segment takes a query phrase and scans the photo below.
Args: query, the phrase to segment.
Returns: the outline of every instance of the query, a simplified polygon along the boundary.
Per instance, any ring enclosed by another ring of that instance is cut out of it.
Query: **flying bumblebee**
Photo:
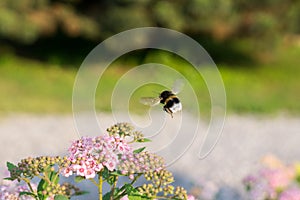
[[[179,99],[176,95],[180,92],[183,86],[183,83],[181,79],[179,79],[174,82],[172,90],[165,90],[160,93],[158,97],[142,97],[140,100],[141,103],[145,105],[151,106],[155,106],[159,104],[159,103],[164,104],[163,109],[165,111],[169,114],[170,114],[173,119],[173,113],[175,113],[182,110],[182,105]]]

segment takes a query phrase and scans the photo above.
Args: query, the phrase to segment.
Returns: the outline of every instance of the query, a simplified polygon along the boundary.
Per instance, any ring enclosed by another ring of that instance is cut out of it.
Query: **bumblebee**
[[[175,95],[179,93],[183,85],[182,81],[181,80],[177,80],[176,82],[175,80],[172,90],[173,91],[167,90],[162,91],[159,95],[159,97],[142,97],[140,100],[141,103],[145,105],[152,106],[158,105],[159,103],[164,104],[163,109],[165,111],[169,114],[170,114],[173,119],[173,113],[175,113],[182,110],[182,105],[179,99],[179,98]]]

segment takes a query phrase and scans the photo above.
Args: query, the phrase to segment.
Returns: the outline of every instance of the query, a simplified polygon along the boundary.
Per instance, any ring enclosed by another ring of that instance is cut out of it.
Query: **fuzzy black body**
[[[163,109],[173,117],[172,114],[173,113],[174,113],[181,110],[182,108],[182,106],[179,99],[178,98],[172,91],[163,91],[160,95],[160,103],[165,105],[164,106]]]

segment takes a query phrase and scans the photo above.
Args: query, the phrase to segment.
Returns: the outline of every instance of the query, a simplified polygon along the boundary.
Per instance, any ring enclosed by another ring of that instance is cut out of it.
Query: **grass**
[[[237,112],[241,113],[245,112],[262,113],[271,113],[286,112],[296,115],[300,113],[300,86],[299,82],[300,72],[300,61],[298,58],[300,54],[300,47],[293,47],[295,48],[282,49],[275,55],[276,59],[272,63],[251,69],[240,68],[233,70],[227,67],[221,68],[221,71],[227,90],[229,109],[230,112]]]
[[[48,65],[43,63],[35,62],[31,60],[22,59],[9,56],[1,57],[0,62],[0,90],[1,94],[0,103],[0,112],[3,113],[27,112],[40,113],[44,113],[61,112],[59,113],[71,112],[71,105],[72,87],[76,72],[75,70],[65,69],[58,67],[60,66]]]
[[[290,47],[286,49],[284,47],[277,52],[276,58],[270,63],[254,67],[232,66],[220,65],[219,69],[222,75],[226,90],[227,96],[227,109],[229,113],[244,113],[267,114],[274,114],[284,112],[295,115],[300,115],[300,86],[299,82],[300,72],[300,47]],[[75,68],[69,67],[65,68],[61,66],[34,61],[6,55],[0,57],[0,90],[1,94],[0,103],[0,114],[16,113],[20,112],[39,113],[72,113],[72,89],[77,71]],[[98,110],[105,111],[110,111],[110,97],[114,86],[121,76],[126,72],[127,68],[122,67],[118,64],[110,68],[101,81],[102,87],[98,87],[96,98],[96,106]],[[200,108],[208,113],[210,104],[209,95],[205,89],[205,84],[192,81],[196,90],[203,91],[200,95],[201,99]],[[130,108],[138,110],[146,109],[133,99],[130,102]],[[168,64],[174,64],[175,68],[179,65],[182,66],[187,64],[172,60]],[[192,73],[188,67],[182,67],[184,73],[188,74]],[[151,87],[145,90],[153,94]],[[138,90],[136,94],[140,94]]]

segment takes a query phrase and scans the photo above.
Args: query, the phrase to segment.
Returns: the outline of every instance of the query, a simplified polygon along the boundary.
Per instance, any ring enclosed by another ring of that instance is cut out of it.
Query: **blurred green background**
[[[85,57],[95,46],[108,37],[125,30],[138,27],[151,26],[170,28],[186,34],[196,40],[206,49],[218,66],[223,78],[227,93],[228,113],[237,113],[275,114],[286,113],[293,115],[300,114],[300,14],[300,1],[294,0],[185,0],[171,0],[167,1],[151,0],[48,0],[0,0],[0,115],[12,113],[72,113],[72,88],[78,68]],[[107,86],[102,92],[108,93],[120,76],[132,67],[143,63],[152,62],[167,64],[175,68],[179,66],[188,74],[190,69],[187,63],[175,56],[165,52],[146,50],[141,50],[122,56],[110,67],[102,81]],[[110,111],[110,100],[109,95],[102,96],[96,95],[97,109],[101,111]],[[204,93],[201,97],[203,110],[209,110],[209,94]],[[203,84],[194,83],[199,89],[203,91]]]

